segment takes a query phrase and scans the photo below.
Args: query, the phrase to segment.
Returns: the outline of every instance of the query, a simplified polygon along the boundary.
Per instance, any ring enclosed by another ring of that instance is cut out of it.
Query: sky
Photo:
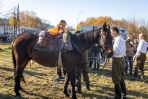
[[[20,11],[22,11],[27,10],[36,12],[37,16],[38,16],[43,19],[48,20],[52,25],[56,25],[62,19],[66,20],[68,24],[69,25],[74,27],[76,26],[78,22],[86,20],[89,17],[109,16],[110,16],[114,19],[133,19],[131,18],[139,19],[143,19],[147,21],[148,21],[148,0],[0,0],[1,4],[0,9],[0,13],[5,13],[9,11],[13,8],[19,4],[20,6]]]

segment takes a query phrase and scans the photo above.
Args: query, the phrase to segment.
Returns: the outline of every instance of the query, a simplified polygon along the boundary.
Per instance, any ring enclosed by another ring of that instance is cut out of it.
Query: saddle
[[[53,52],[57,51],[58,52],[64,49],[69,50],[67,51],[71,51],[73,49],[72,46],[70,37],[71,36],[66,34],[68,33],[64,33],[61,35],[55,36],[51,35],[48,33],[44,31],[42,31],[39,33],[39,37],[36,44],[35,49],[37,49],[47,51],[55,51]]]

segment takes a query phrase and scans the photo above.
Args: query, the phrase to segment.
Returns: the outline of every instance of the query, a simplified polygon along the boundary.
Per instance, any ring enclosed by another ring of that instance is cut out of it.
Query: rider
[[[48,29],[48,33],[53,36],[56,36],[64,33],[66,25],[66,21],[65,20],[61,20],[57,26],[57,27],[52,28]]]
[[[65,20],[61,20],[57,26],[57,27],[52,28],[48,29],[49,36],[50,35],[55,36],[59,36],[63,34],[65,32],[66,22]],[[57,68],[57,77],[58,81],[59,79],[63,79],[62,75],[61,68],[59,65]]]

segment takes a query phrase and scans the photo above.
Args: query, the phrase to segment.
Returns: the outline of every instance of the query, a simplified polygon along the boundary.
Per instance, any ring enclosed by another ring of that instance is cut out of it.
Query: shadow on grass
[[[47,74],[41,73],[39,73],[31,71],[24,70],[24,73],[28,75],[33,76],[40,78],[40,77],[37,76],[47,76]],[[14,72],[14,69],[13,69],[6,67],[1,67],[0,65],[0,69],[6,71],[10,72]]]
[[[12,95],[4,95],[0,93],[0,99],[28,99],[26,98],[20,97],[16,97]]]
[[[110,96],[114,96],[114,89],[113,88],[105,87],[105,86],[95,86],[93,85],[95,87],[97,88],[94,93],[100,93],[100,94],[104,94],[104,93]],[[127,90],[127,97],[128,99],[133,99],[129,97],[128,96],[134,96],[137,97],[138,96],[138,97],[141,97],[146,99],[148,99],[148,94],[147,93],[137,92],[136,91],[130,91],[130,90]],[[94,96],[97,96],[94,94]],[[110,98],[109,97],[107,99],[109,98],[110,99],[111,97]],[[98,88],[97,87],[98,87]],[[88,94],[89,95],[89,94]],[[92,95],[93,95],[93,94]]]
[[[0,50],[0,52],[3,52],[4,51],[1,47]]]
[[[28,98],[24,98],[23,96],[19,97],[17,97],[13,95],[4,95],[0,93],[0,99],[30,99]],[[47,99],[49,98],[44,96],[37,94],[27,91],[23,90],[21,91],[32,96],[35,96],[41,99]]]
[[[38,97],[39,98],[40,97],[42,99],[48,99],[48,97],[40,95],[36,93],[31,92],[23,89],[24,90],[20,90],[23,92],[29,95]]]
[[[96,78],[102,75],[108,77],[112,77],[111,70],[107,69],[103,69],[103,70],[98,71],[94,73],[90,73],[90,75],[92,78]],[[144,79],[143,81],[141,80],[140,79],[140,75],[138,80],[136,80],[137,81],[140,82],[144,82],[148,84],[148,75],[147,77],[145,74]],[[130,77],[129,73],[126,77],[125,75],[125,80],[136,81],[134,80],[131,80],[130,78]],[[140,74],[140,70],[139,73]],[[145,71],[146,71],[146,70],[145,69]]]
[[[9,48],[0,48],[0,52],[3,52],[10,51],[11,47],[7,47]]]
[[[144,80],[142,80],[140,79],[140,75],[138,75],[138,79],[136,80],[134,80],[134,75],[133,77],[132,75],[133,78],[131,79],[130,80],[130,75],[129,73],[126,77],[125,75],[125,80],[129,80],[133,82],[135,82],[133,81],[144,82],[148,84],[148,76],[144,76]]]
[[[94,93],[95,94],[89,93],[82,93],[82,99],[86,99],[84,98],[89,99],[111,99],[113,97],[104,96],[98,95]]]

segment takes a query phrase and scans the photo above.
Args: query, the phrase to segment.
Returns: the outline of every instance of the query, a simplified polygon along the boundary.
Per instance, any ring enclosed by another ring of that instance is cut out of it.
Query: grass
[[[63,82],[54,83],[53,81],[53,77],[54,77],[56,73],[55,68],[50,68],[42,66],[36,63],[34,63],[31,67],[29,63],[28,65],[25,69],[24,75],[27,82],[26,83],[21,83],[23,88],[26,90],[22,92],[21,91],[22,99],[42,99],[46,98],[51,99],[70,99],[66,97],[65,97],[63,93]],[[78,98],[81,99],[111,99],[112,96],[114,96],[114,87],[111,78],[111,64],[109,63],[99,75],[95,74],[89,74],[91,83],[91,91],[87,91],[84,85],[81,86],[83,86],[82,88],[83,94],[77,94]],[[0,48],[0,99],[19,99],[19,98],[14,96],[13,88],[14,82],[13,72],[14,72],[12,64],[11,53],[11,48],[10,44],[6,44],[2,45],[1,43]],[[145,69],[145,73],[146,79],[143,81],[139,81],[141,80],[135,81],[129,80],[129,74],[126,78],[126,85],[128,92],[128,96],[127,94],[128,99],[148,99],[148,61],[146,61]]]

